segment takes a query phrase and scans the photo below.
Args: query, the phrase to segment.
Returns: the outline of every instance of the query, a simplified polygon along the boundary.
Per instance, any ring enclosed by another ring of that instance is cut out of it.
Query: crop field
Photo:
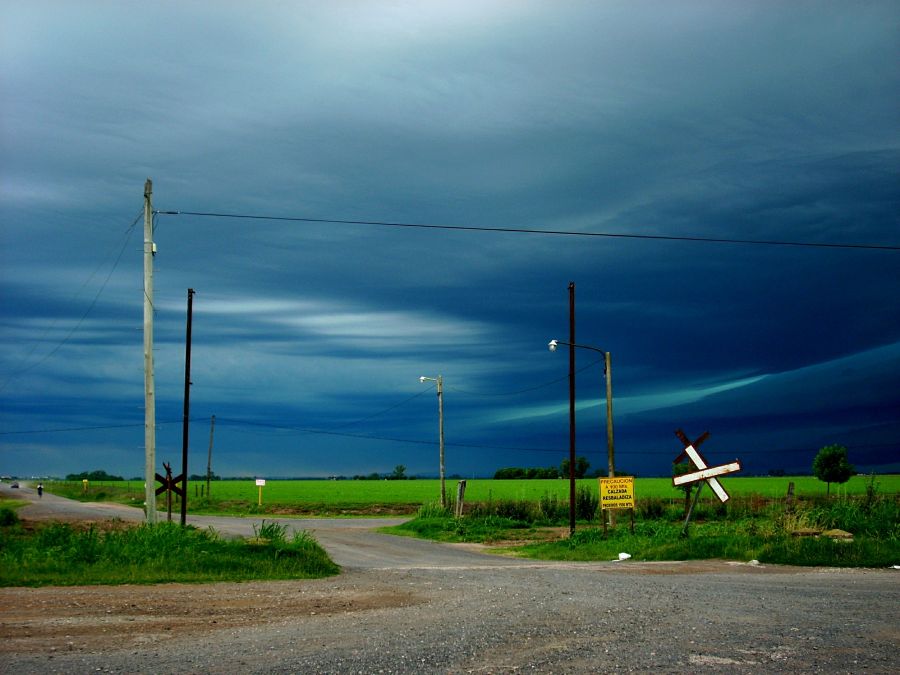
[[[307,504],[354,507],[382,504],[421,504],[439,501],[439,481],[435,479],[394,481],[348,480],[268,480],[262,491],[262,504]],[[540,480],[511,480],[471,479],[467,481],[466,501],[512,500],[535,501],[548,494],[567,501],[569,492],[569,481],[564,479]],[[768,498],[785,496],[789,483],[794,482],[796,497],[809,497],[826,494],[826,484],[810,476],[789,477],[723,477],[720,482],[733,497],[755,495]],[[259,489],[252,480],[236,481],[212,481],[211,496],[214,501],[258,503]],[[684,493],[673,487],[669,478],[636,478],[635,495],[638,500],[644,498],[681,499]],[[872,477],[859,475],[842,485],[831,484],[831,495],[863,495]],[[875,476],[876,490],[881,494],[900,494],[900,474]],[[103,484],[128,489],[137,498],[143,495],[142,483],[123,481]],[[448,498],[455,498],[458,480],[446,480]],[[597,489],[597,479],[578,479],[578,485]],[[189,502],[205,483],[189,483]]]

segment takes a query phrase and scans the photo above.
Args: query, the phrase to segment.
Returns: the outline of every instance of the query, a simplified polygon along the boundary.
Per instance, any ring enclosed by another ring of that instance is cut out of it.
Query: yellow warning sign
[[[613,478],[599,478],[600,502],[601,509],[616,509],[635,508],[634,487],[634,477],[615,477]]]

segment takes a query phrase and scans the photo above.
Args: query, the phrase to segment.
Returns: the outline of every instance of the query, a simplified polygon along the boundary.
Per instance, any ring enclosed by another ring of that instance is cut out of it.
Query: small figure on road
[[[43,489],[43,484],[41,483],[40,482],[37,486],[37,491],[40,499],[41,497],[42,499]]]

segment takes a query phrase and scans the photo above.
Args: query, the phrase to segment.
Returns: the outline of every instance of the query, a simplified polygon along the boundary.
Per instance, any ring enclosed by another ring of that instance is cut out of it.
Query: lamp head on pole
[[[558,340],[554,339],[552,339],[549,343],[548,345],[549,351],[554,352],[557,350],[558,346]]]

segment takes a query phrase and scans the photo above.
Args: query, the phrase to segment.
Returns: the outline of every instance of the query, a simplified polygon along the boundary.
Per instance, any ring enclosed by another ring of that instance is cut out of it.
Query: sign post
[[[630,509],[632,513],[631,524],[631,530],[633,534],[633,511],[635,507],[634,484],[634,477],[599,478],[601,518],[606,530],[606,520],[602,511],[620,509]]]
[[[173,478],[170,464],[164,462],[163,465],[167,474],[163,476],[158,473],[154,474],[157,481],[163,484],[159,487],[157,487],[154,493],[154,497],[159,495],[165,492],[167,496],[167,504],[168,522],[171,522],[172,510],[172,493],[176,493],[183,501],[185,498],[184,488],[182,484],[183,474]]]
[[[258,487],[258,506],[262,506],[262,489],[266,483],[265,479],[256,479],[256,484]]]

